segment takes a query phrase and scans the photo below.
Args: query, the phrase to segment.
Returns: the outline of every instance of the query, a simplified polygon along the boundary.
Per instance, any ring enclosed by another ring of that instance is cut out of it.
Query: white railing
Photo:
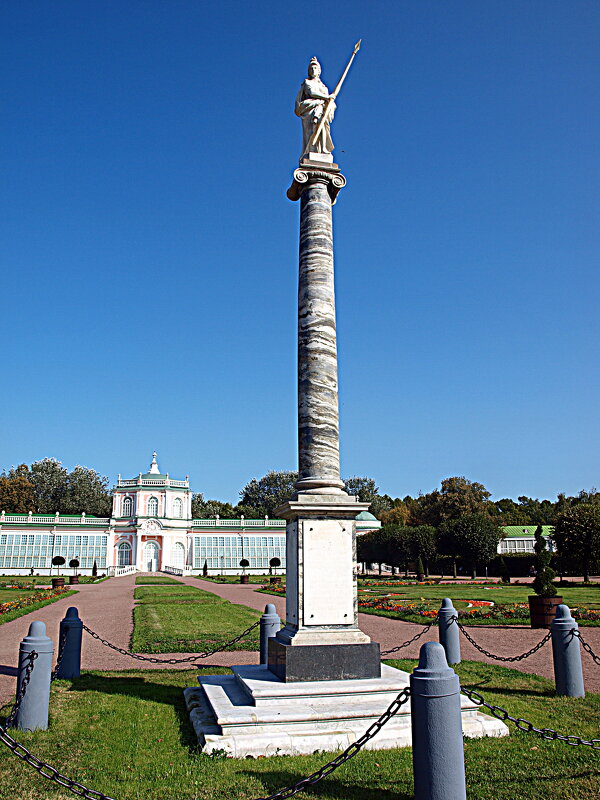
[[[187,565],[182,568],[177,567],[165,566],[162,569],[162,571],[168,574],[179,576],[183,576],[192,573],[192,566]]]
[[[189,480],[175,480],[165,476],[166,477],[148,478],[140,477],[136,479],[119,479],[117,483],[118,488],[124,488],[142,486],[169,486],[177,488],[189,488]]]
[[[110,522],[110,518],[105,518],[89,517],[84,514],[76,516],[58,515],[47,515],[25,514],[20,515],[2,513],[0,516],[0,524],[10,523],[15,524],[45,524],[68,525],[91,525],[108,527]]]
[[[245,528],[249,527],[266,528],[285,528],[286,524],[286,520],[272,519],[192,519],[192,527],[226,527]]]
[[[107,571],[109,576],[118,577],[137,572],[137,567],[134,565],[128,565],[126,566],[113,566],[109,567]]]

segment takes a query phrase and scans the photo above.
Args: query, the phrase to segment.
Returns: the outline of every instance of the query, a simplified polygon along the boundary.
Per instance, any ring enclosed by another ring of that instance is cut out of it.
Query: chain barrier
[[[494,717],[504,722],[508,720],[514,724],[520,730],[526,733],[532,733],[537,734],[546,739],[562,741],[571,746],[576,746],[583,745],[592,747],[593,749],[600,750],[600,739],[585,740],[578,736],[572,735],[563,735],[552,729],[546,728],[538,728],[529,721],[522,718],[516,718],[512,716],[503,708],[486,702],[481,694],[473,690],[469,690],[461,686],[461,692],[467,697],[479,706],[483,706],[491,712]]]
[[[35,651],[31,651],[27,657],[28,662],[25,667],[25,670],[21,685],[14,704],[7,719],[6,726],[8,728],[13,726],[18,711],[24,697],[31,678],[31,674],[33,670],[35,661],[38,657],[38,653]]]
[[[506,663],[512,663],[519,662],[529,657],[534,654],[544,646],[551,638],[551,631],[549,631],[544,638],[529,650],[517,656],[509,657],[495,655],[478,644],[471,636],[463,625],[459,622],[457,617],[452,617],[450,622],[455,622],[461,632],[470,643],[482,654],[494,660]]]
[[[407,647],[422,637],[426,633],[431,629],[431,627],[437,623],[440,617],[436,615],[436,617],[419,632],[410,639],[399,645],[389,650],[380,653],[381,657],[383,657],[399,651]]]
[[[59,647],[56,664],[54,669],[51,673],[51,682],[53,682],[57,677],[58,672],[60,668],[62,660],[64,655],[67,635],[65,630],[60,638]]]
[[[600,666],[600,656],[596,655],[589,644],[584,639],[579,630],[573,630],[573,636],[579,638],[582,647],[590,656],[597,665]]]
[[[369,740],[373,738],[410,698],[410,689],[407,687],[401,691],[384,712],[367,730],[364,734],[347,748],[338,756],[310,775],[297,781],[294,785],[281,789],[270,795],[256,800],[284,800],[313,785],[336,770],[340,766],[355,756]],[[0,740],[19,758],[37,770],[41,776],[63,787],[84,800],[115,800],[100,791],[93,790],[78,782],[67,777],[54,767],[36,757],[24,746],[11,737],[5,728],[0,725]],[[29,656],[30,658],[17,700],[8,721],[13,718],[25,694],[37,654],[34,650]]]
[[[228,642],[210,651],[189,656],[179,659],[175,658],[163,659],[143,655],[126,650],[111,643],[92,630],[83,623],[83,629],[102,644],[115,651],[137,660],[158,664],[177,664],[193,662],[197,660],[206,658],[214,654],[222,651],[241,640],[257,627],[259,626],[261,620],[258,620],[236,637]]]

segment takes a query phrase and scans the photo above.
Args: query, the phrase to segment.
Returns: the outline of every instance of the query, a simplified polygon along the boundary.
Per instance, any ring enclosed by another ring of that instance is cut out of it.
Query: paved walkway
[[[28,626],[34,619],[45,621],[49,635],[57,641],[59,623],[69,606],[75,605],[86,625],[119,647],[128,648],[132,630],[133,592],[135,584],[135,575],[111,579],[99,584],[82,584],[77,594],[0,626],[0,704],[8,702],[14,694],[19,641],[27,634]],[[525,651],[540,641],[545,632],[524,627],[472,627],[468,628],[478,643],[495,654],[512,656]],[[280,616],[285,615],[285,598],[255,592],[256,585],[221,584],[189,577],[180,579],[183,583],[210,591],[234,603],[239,603],[261,611],[268,602],[274,603]],[[133,660],[102,645],[84,632],[81,666],[85,669],[120,670],[133,668],[156,669],[162,666]],[[412,624],[373,615],[359,614],[359,625],[385,651],[411,638],[421,628]],[[522,662],[510,666],[525,672],[533,672],[553,679],[551,645],[547,644],[539,652]],[[235,651],[215,654],[205,661],[197,662],[204,667],[258,663],[257,652]],[[586,653],[581,653],[586,687],[589,691],[600,692],[600,670]],[[418,641],[401,651],[400,657],[416,658],[423,642],[437,639],[437,628],[433,628]],[[462,655],[464,659],[498,663],[482,656],[461,636]],[[584,636],[596,653],[600,653],[600,628],[582,628]],[[190,663],[179,666],[168,665],[172,668],[190,668]],[[175,654],[159,654],[161,659]]]

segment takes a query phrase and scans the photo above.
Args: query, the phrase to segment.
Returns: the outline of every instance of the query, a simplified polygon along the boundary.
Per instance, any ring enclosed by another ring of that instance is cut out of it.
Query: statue
[[[330,125],[333,119],[336,106],[326,86],[321,80],[321,67],[316,57],[312,57],[308,67],[308,76],[303,82],[297,95],[295,105],[295,114],[302,119],[303,141],[303,155],[309,152],[330,154],[334,148],[330,133]],[[324,116],[324,123],[320,128],[320,134],[316,138],[314,134]],[[326,102],[331,99],[330,103]]]
[[[332,160],[331,154],[334,148],[330,132],[330,126],[334,116],[336,106],[335,101],[361,43],[360,39],[355,46],[353,53],[333,93],[329,94],[328,88],[320,79],[321,67],[316,57],[311,58],[308,68],[308,76],[303,82],[297,95],[295,105],[295,114],[302,119],[303,137],[303,147],[302,156],[312,153],[322,154],[324,160]]]

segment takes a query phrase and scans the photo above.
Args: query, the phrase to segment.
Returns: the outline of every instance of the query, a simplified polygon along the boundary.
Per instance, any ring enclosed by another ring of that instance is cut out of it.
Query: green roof
[[[367,511],[363,511],[357,515],[355,519],[358,521],[377,521],[377,518],[371,513]]]
[[[533,524],[528,525],[521,525],[503,526],[502,528],[507,538],[524,538],[528,537],[533,538],[537,525]],[[549,525],[542,526],[542,531],[544,536],[550,536],[553,530],[553,526]]]

